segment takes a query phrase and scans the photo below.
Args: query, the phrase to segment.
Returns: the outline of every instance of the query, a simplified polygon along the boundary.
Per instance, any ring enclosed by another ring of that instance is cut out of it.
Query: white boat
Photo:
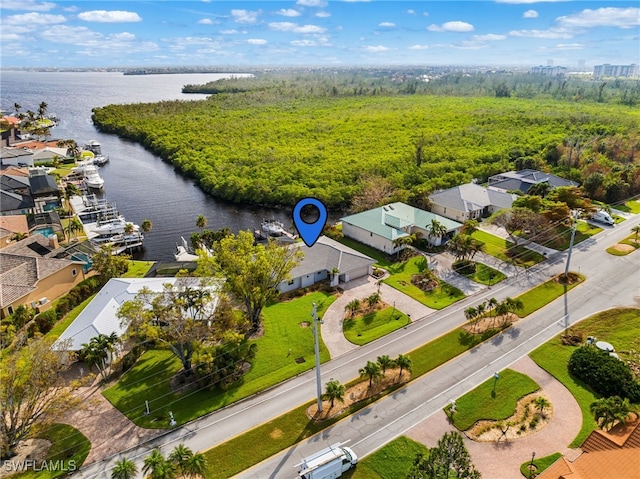
[[[85,144],[83,148],[84,150],[93,152],[96,155],[101,155],[101,144],[96,140],[90,140]]]
[[[269,236],[281,236],[285,234],[286,230],[285,231],[284,226],[281,222],[274,220],[263,220],[261,226],[261,230]]]
[[[82,160],[76,161],[76,166],[72,168],[72,173],[75,173],[80,175],[84,175],[86,169],[93,166],[95,167],[94,160],[93,156]]]
[[[104,235],[108,234],[112,235],[119,234],[124,234],[127,226],[127,223],[123,216],[119,216],[107,221],[101,221],[97,222],[95,226],[92,230],[99,235]],[[133,225],[135,232],[137,225]]]
[[[109,157],[107,156],[101,155],[99,154],[94,157],[93,161],[96,166],[103,166],[109,161]]]
[[[96,165],[89,165],[84,167],[84,184],[89,188],[97,189],[101,190],[104,186],[104,180],[99,176]]]

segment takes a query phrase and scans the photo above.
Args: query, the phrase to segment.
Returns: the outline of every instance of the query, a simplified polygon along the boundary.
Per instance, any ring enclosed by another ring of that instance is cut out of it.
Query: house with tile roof
[[[106,284],[59,337],[57,344],[70,342],[64,346],[70,351],[77,351],[81,349],[83,343],[89,343],[91,339],[101,334],[108,335],[115,333],[119,337],[126,333],[126,328],[122,326],[121,321],[117,314],[122,304],[133,299],[144,287],[152,294],[164,294],[164,284],[172,284],[176,289],[185,287],[207,289],[212,292],[212,300],[207,306],[210,313],[214,311],[218,304],[217,292],[222,288],[222,283],[218,280],[210,280],[203,283],[201,278],[189,277],[179,278],[173,277],[171,278],[112,278]]]
[[[581,446],[583,453],[572,462],[563,456],[536,477],[541,479],[637,479],[640,475],[640,422],[636,419],[633,423],[619,424],[608,431],[593,430]]]
[[[499,210],[510,208],[517,196],[504,191],[491,188],[487,188],[473,183],[468,183],[437,192],[429,196],[432,203],[431,210],[432,212],[456,221],[463,223],[468,220],[474,219],[478,220],[484,217],[489,216]]]
[[[310,286],[321,281],[329,280],[330,287],[348,283],[354,279],[366,277],[372,273],[373,264],[376,260],[325,236],[321,236],[312,247],[296,243],[290,247],[300,248],[304,255],[304,259],[290,272],[291,280],[282,281],[278,287],[279,292],[286,292]]]
[[[351,238],[388,254],[393,254],[405,248],[405,245],[398,245],[396,241],[401,238],[414,234],[421,236],[437,246],[445,242],[460,231],[462,224],[434,213],[425,211],[400,202],[396,202],[377,208],[369,210],[342,218],[342,231],[345,237]],[[429,227],[434,219],[445,227],[446,233],[441,237],[429,238]]]
[[[6,216],[0,216],[0,249],[12,243],[15,234],[28,235],[29,229],[27,219],[25,215],[8,215]]]
[[[0,249],[0,317],[4,318],[12,314],[18,306],[22,305],[43,311],[49,309],[52,301],[62,296],[85,278],[82,262],[58,257],[57,240],[51,240],[39,234],[36,234]]]
[[[553,174],[531,169],[525,169],[518,171],[511,171],[502,173],[489,177],[488,184],[489,188],[498,189],[504,191],[520,191],[526,194],[530,187],[536,184],[548,182],[550,188],[554,188],[568,186],[580,186],[577,182],[565,179]]]

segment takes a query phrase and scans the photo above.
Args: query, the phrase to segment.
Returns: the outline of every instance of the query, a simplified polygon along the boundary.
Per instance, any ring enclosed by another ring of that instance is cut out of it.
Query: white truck
[[[600,210],[594,214],[591,218],[592,221],[603,223],[610,226],[614,225],[614,221],[610,214],[603,210]]]
[[[339,478],[342,474],[356,465],[358,461],[356,454],[349,447],[345,447],[342,443],[336,443],[305,458],[298,466],[298,477],[302,479],[334,479]]]

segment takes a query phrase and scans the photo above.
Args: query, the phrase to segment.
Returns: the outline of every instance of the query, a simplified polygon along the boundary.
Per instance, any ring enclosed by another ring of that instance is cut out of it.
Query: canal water
[[[171,166],[136,143],[98,132],[91,120],[91,108],[117,103],[137,103],[179,99],[187,101],[203,99],[204,95],[182,94],[181,89],[184,84],[201,84],[228,76],[223,74],[124,75],[119,72],[57,72],[1,71],[1,109],[13,113],[15,102],[22,106],[22,111],[31,110],[35,112],[42,101],[48,103],[48,113],[57,115],[60,120],[59,125],[52,129],[52,139],[74,139],[81,146],[90,140],[101,142],[103,154],[108,155],[111,161],[99,170],[105,182],[104,196],[130,221],[139,224],[146,218],[153,222],[153,230],[145,236],[144,250],[138,255],[139,259],[170,261],[182,236],[188,239],[192,231],[198,231],[195,224],[198,215],[203,214],[208,220],[207,230],[228,227],[234,232],[245,229],[256,230],[264,218],[280,220],[287,226],[292,224],[290,208],[273,209],[231,204],[219,201],[204,193],[190,180],[179,175]]]

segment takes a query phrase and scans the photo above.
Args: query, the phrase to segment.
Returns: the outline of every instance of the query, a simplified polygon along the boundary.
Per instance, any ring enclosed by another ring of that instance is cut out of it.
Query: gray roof
[[[392,241],[398,238],[403,237],[409,234],[402,229],[415,226],[422,228],[427,228],[434,219],[447,228],[447,232],[458,228],[462,225],[457,222],[433,213],[416,208],[400,202],[396,202],[384,206],[345,217],[340,220],[344,223],[348,223]]]
[[[164,290],[164,285],[168,283],[175,285],[186,285],[196,289],[202,287],[201,278],[177,278],[115,278],[110,280],[89,303],[58,339],[58,343],[68,340],[72,340],[68,350],[76,351],[81,349],[83,343],[87,343],[99,334],[109,335],[115,332],[120,337],[127,329],[121,325],[117,313],[123,303],[133,299],[143,288],[147,288],[153,293],[161,294]],[[221,287],[219,279],[205,287],[214,292],[218,291]],[[217,305],[217,297],[211,303],[212,311]]]
[[[2,147],[0,150],[0,158],[17,158],[23,156],[28,156],[33,155],[33,151],[27,149],[12,147]]]
[[[55,194],[59,193],[59,189],[55,178],[51,175],[39,175],[37,176],[33,176],[29,179],[30,181],[31,191],[32,195],[36,196],[38,195]]]
[[[489,178],[489,186],[506,190],[519,190],[526,193],[531,186],[539,183],[548,182],[551,188],[567,186],[579,186],[577,182],[565,179],[553,174],[531,169],[526,169],[518,171],[511,171],[498,174]]]
[[[33,208],[35,205],[33,198],[31,196],[21,195],[16,193],[10,192],[4,190],[0,190],[0,211],[16,211]]]
[[[373,264],[377,261],[340,243],[325,236],[321,236],[314,245],[310,248],[305,245],[300,246],[299,243],[291,247],[299,247],[304,253],[304,258],[291,272],[291,277],[294,278],[317,272],[326,270],[330,273],[335,267],[342,273],[349,272]]]
[[[433,203],[437,205],[454,209],[458,211],[469,212],[481,210],[489,206],[494,206],[502,208],[510,208],[513,201],[516,197],[515,195],[492,189],[488,189],[473,183],[468,183],[435,193],[429,196]]]

